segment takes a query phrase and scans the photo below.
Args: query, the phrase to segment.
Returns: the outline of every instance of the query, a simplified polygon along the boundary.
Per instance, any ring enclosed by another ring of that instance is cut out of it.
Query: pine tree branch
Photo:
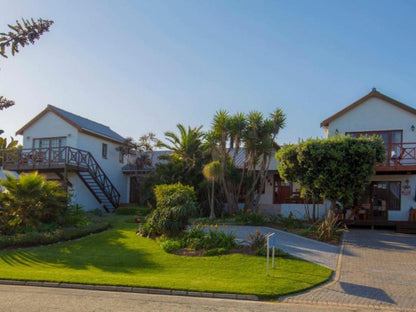
[[[30,44],[28,43],[34,44],[35,40],[38,40],[43,33],[49,31],[50,26],[54,23],[50,20],[44,20],[40,18],[36,22],[33,18],[29,20],[27,19],[22,19],[22,21],[16,21],[16,25],[8,25],[10,31],[6,33],[0,33],[0,55],[6,58],[8,57],[6,54],[6,48],[10,47],[10,51],[13,56],[19,52],[19,48],[25,46]]]

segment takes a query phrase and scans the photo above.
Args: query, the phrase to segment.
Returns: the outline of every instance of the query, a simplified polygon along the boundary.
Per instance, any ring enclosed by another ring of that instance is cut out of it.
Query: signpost
[[[275,233],[270,233],[266,235],[267,241],[267,248],[267,276],[269,276],[269,266],[270,260],[269,262],[270,250],[270,245],[272,245],[272,268],[275,268],[275,236],[274,238]]]

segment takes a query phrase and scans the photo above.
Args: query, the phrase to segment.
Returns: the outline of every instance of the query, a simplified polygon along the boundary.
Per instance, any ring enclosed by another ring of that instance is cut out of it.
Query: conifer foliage
[[[23,19],[20,21],[16,21],[16,25],[8,25],[9,31],[0,33],[0,56],[7,58],[7,50],[10,50],[11,55],[15,56],[14,55],[20,51],[20,48],[30,44],[34,44],[35,41],[38,40],[43,33],[49,31],[50,26],[54,23],[50,20],[46,20],[39,18],[36,22],[33,18],[31,19]],[[14,105],[14,101],[8,99],[0,95],[0,110],[7,108]]]

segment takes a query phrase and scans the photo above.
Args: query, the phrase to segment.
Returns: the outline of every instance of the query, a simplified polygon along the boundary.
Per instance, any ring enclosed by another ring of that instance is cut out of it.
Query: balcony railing
[[[376,170],[382,168],[386,170],[389,168],[393,170],[399,170],[404,168],[402,167],[409,167],[413,166],[416,167],[416,143],[394,143],[396,144],[386,145],[386,160],[382,163],[381,163],[376,166]]]
[[[88,173],[99,187],[114,207],[118,207],[120,197],[119,193],[105,173],[90,152],[67,146],[64,147],[44,148],[20,149],[3,151],[3,166],[5,170],[20,171],[43,170],[70,168],[76,171],[84,171]]]

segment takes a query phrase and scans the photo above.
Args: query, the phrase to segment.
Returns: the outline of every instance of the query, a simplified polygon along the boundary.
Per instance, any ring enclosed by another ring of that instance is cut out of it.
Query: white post
[[[267,241],[267,247],[266,245],[267,251],[266,249],[267,255],[267,276],[269,276],[269,262],[270,246],[270,238],[276,233],[270,233],[266,235]],[[273,265],[273,269],[274,267],[274,245],[273,248],[273,253],[272,255],[273,259],[272,258]]]
[[[275,268],[275,247],[273,244],[272,249],[272,268]]]
[[[266,253],[267,251],[267,276],[269,276],[269,241],[270,237],[271,236],[267,235],[267,245],[266,249],[267,247]]]

